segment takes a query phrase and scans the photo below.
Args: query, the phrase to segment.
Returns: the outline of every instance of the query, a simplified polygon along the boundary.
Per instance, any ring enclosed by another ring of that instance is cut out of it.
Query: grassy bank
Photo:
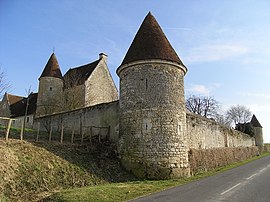
[[[122,170],[114,153],[111,147],[104,145],[91,146],[85,146],[55,143],[32,143],[16,140],[12,140],[6,141],[0,138],[0,201],[8,199],[15,201],[37,201],[55,190],[102,184],[114,182],[122,182],[126,180],[131,181],[135,178]]]
[[[75,189],[70,189],[59,192],[54,194],[47,199],[47,201],[63,201],[67,202],[76,201],[115,201],[113,202],[121,201],[125,201],[136,198],[140,196],[146,195],[173,187],[178,185],[182,185],[186,183],[216,174],[245,164],[270,154],[269,152],[259,156],[257,156],[248,160],[241,162],[235,163],[231,165],[219,168],[212,171],[207,172],[196,175],[189,178],[178,179],[170,180],[148,181],[138,181],[122,183],[115,183],[103,185],[87,187]]]

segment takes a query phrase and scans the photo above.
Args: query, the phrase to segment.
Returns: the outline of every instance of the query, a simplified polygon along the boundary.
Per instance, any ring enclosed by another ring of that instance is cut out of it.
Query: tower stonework
[[[120,113],[119,132],[120,136],[119,147],[119,152],[122,165],[137,176],[142,178],[155,179],[159,179],[174,178],[189,175],[188,150],[186,142],[186,118],[184,90],[184,76],[187,69],[175,52],[155,19],[150,12],[144,20],[131,45],[121,65],[117,70],[117,73],[120,78]]]
[[[61,111],[61,106],[63,103],[62,97],[63,89],[63,80],[61,71],[58,62],[54,53],[53,53],[49,59],[39,79],[39,85],[37,102],[37,106],[36,115],[37,117]]]
[[[254,131],[255,145],[258,146],[264,146],[263,137],[262,127],[255,115],[253,115],[251,121],[252,126],[254,127]]]

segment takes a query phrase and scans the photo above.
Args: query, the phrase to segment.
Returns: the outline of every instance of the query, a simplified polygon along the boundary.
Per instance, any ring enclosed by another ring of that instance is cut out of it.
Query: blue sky
[[[119,81],[115,71],[122,61],[141,23],[149,11],[155,16],[170,42],[188,69],[185,79],[185,85],[186,95],[195,94],[212,96],[222,104],[224,111],[230,106],[238,104],[247,106],[257,117],[263,127],[265,141],[270,142],[270,45],[270,1],[256,0],[203,0],[155,0],[136,0],[131,1],[123,0],[108,1],[102,0],[97,1],[91,0],[48,0],[44,1],[26,0],[0,0],[0,66],[6,73],[7,78],[12,85],[11,93],[25,96],[26,90],[31,86],[32,91],[38,91],[38,79],[51,54],[54,49],[63,74],[70,68],[91,62],[97,59],[100,52],[108,53],[108,65],[117,86]]]

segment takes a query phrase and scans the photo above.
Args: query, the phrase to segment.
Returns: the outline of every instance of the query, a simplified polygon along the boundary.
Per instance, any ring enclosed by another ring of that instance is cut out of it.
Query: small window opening
[[[146,122],[145,126],[145,130],[148,130],[148,126]]]
[[[29,117],[26,117],[26,122],[28,123],[30,119]]]
[[[146,77],[145,82],[145,87],[147,91],[148,88],[148,81]]]
[[[50,87],[49,90],[52,91],[52,87]]]

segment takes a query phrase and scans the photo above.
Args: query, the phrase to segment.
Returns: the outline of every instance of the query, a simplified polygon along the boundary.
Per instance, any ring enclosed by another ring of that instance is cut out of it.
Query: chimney
[[[104,53],[100,53],[99,55],[99,59],[102,60],[106,61],[104,62],[107,63],[107,58],[108,56]]]

